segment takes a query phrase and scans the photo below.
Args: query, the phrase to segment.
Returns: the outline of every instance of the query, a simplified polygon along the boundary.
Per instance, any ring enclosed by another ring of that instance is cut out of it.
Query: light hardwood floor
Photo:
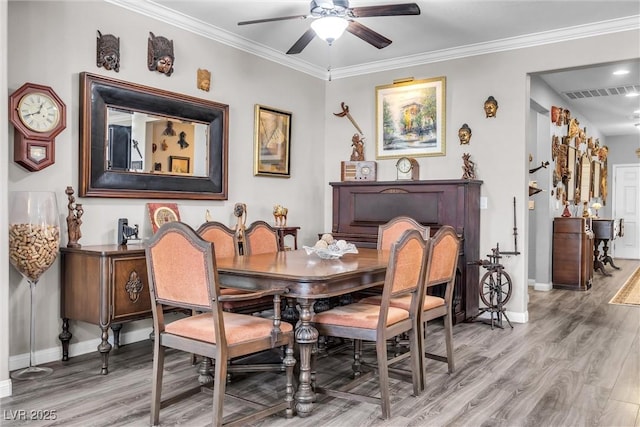
[[[608,304],[609,300],[640,263],[636,261],[616,260],[622,269],[607,278],[596,272],[593,288],[586,292],[554,290],[547,292],[530,291],[529,324],[514,324],[514,329],[493,329],[482,323],[467,323],[454,326],[456,373],[446,374],[446,364],[428,360],[428,387],[418,398],[411,395],[411,383],[391,379],[392,420],[382,421],[379,406],[336,399],[319,400],[311,417],[287,420],[277,415],[254,424],[260,426],[536,426],[640,426],[640,308]],[[109,376],[99,376],[100,360],[96,353],[49,364],[56,372],[41,382],[13,381],[13,396],[0,399],[0,426],[149,426],[149,409],[152,354],[149,341],[125,346],[111,354]],[[210,426],[210,394],[202,393],[161,411],[161,425]],[[252,395],[267,403],[283,392],[284,376],[277,373],[238,374],[227,389],[234,396]],[[190,365],[188,354],[169,352],[166,363],[165,390],[170,392],[194,383],[197,377],[196,369]],[[350,372],[350,356],[348,352],[320,359],[318,363],[318,383],[346,381]],[[10,420],[20,410],[55,410],[57,420],[45,422]],[[434,351],[444,352],[443,331],[440,322],[429,325],[429,344]],[[241,400],[228,398],[225,409],[232,412],[245,410],[247,405]],[[377,392],[377,383],[371,381],[359,387],[359,391]]]

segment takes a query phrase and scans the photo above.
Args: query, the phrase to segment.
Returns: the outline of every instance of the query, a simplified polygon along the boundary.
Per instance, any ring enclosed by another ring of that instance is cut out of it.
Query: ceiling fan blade
[[[351,33],[368,43],[379,49],[381,49],[387,46],[392,43],[392,41],[378,33],[367,27],[355,21],[350,20],[348,26],[345,30]]]
[[[298,54],[312,41],[316,34],[313,29],[309,28],[294,44],[285,54]]]
[[[366,17],[394,16],[409,15],[420,15],[420,7],[415,3],[405,3],[407,4],[386,5],[350,8],[349,16],[357,18]]]
[[[278,21],[297,19],[306,19],[310,16],[308,15],[297,15],[293,16],[288,16],[272,18],[268,18],[255,20],[237,22],[239,23],[236,25],[244,25],[269,22]]]

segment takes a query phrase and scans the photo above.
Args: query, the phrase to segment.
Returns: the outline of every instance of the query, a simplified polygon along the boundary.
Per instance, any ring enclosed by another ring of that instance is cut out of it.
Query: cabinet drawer
[[[112,305],[113,309],[112,316],[112,321],[124,320],[137,317],[149,317],[151,313],[150,297],[149,293],[147,271],[145,258],[140,257],[113,258],[111,267],[113,272],[112,293]]]

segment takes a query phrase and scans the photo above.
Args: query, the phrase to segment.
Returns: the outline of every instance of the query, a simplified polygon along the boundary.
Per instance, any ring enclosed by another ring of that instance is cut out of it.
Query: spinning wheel
[[[512,281],[508,273],[504,269],[503,265],[499,263],[501,257],[499,249],[499,245],[492,249],[492,254],[488,256],[489,260],[480,260],[473,263],[481,266],[487,270],[480,280],[480,287],[479,291],[481,300],[487,306],[480,309],[480,313],[489,312],[491,316],[491,328],[495,325],[502,328],[502,317],[504,317],[512,328],[513,328],[505,312],[505,304],[509,301],[512,291]]]
[[[480,296],[483,303],[488,307],[495,307],[506,304],[510,298],[512,291],[512,282],[509,274],[499,268],[494,271],[487,271],[481,279],[480,284],[481,282]]]

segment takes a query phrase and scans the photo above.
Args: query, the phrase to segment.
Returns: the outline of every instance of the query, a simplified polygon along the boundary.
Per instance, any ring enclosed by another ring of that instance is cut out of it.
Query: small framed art
[[[446,77],[438,77],[433,79],[418,80],[376,87],[376,159],[427,156],[442,156],[446,154],[445,146],[445,123]]]
[[[290,154],[291,132],[291,121],[292,113],[256,104],[255,109],[254,142],[254,175],[281,177],[290,178]]]
[[[169,169],[171,173],[189,174],[190,170],[190,157],[173,156],[169,156]]]
[[[180,216],[177,204],[173,203],[147,203],[152,228],[154,233],[164,224],[168,222],[180,221]]]

